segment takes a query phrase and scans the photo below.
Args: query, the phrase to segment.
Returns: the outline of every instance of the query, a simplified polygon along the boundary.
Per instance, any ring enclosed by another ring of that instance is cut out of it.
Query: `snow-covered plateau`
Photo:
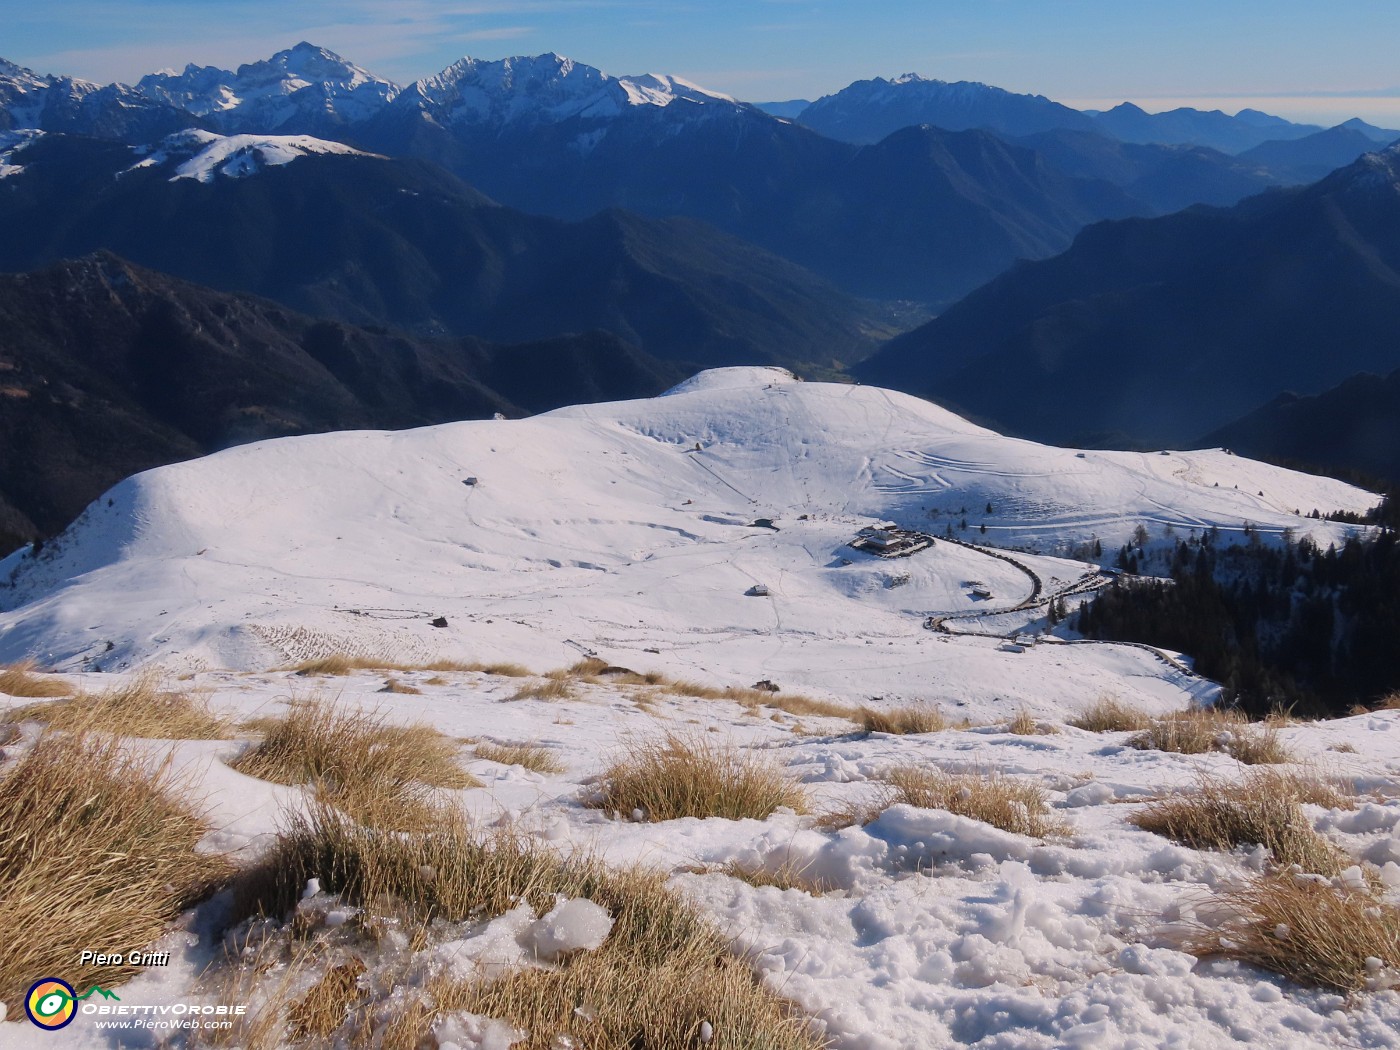
[[[1071,558],[1098,542],[1110,555],[1143,525],[1156,543],[1216,529],[1222,540],[1309,534],[1324,547],[1357,527],[1306,517],[1312,509],[1365,511],[1376,499],[1363,490],[1214,451],[1143,453],[1064,450],[1003,437],[915,398],[874,388],[800,382],[777,368],[708,371],[656,399],[570,408],[531,418],[273,440],[146,472],[115,486],[58,539],[0,561],[0,662],[32,658],[92,690],[156,666],[232,720],[265,716],[314,693],[399,723],[425,722],[454,738],[545,747],[562,771],[544,774],[462,753],[462,764],[485,783],[454,794],[477,821],[509,823],[560,848],[657,866],[751,957],[759,973],[843,1050],[1282,1047],[1400,1047],[1400,991],[1347,996],[1299,987],[1272,973],[1183,951],[1183,930],[1221,921],[1213,893],[1266,865],[1264,850],[1191,850],[1131,824],[1145,799],[1243,769],[1224,751],[1192,756],[1128,747],[1128,733],[1089,733],[1066,722],[1103,695],[1158,714],[1212,701],[1217,690],[1176,653],[1078,641],[1062,626],[1049,632],[1046,602],[1062,594],[1070,605],[1108,580],[1099,565]],[[1040,786],[1067,834],[1040,841],[942,810],[899,805],[838,832],[784,809],[765,820],[684,819],[651,824],[581,805],[599,775],[627,745],[673,730],[758,748],[807,789],[815,813],[870,803],[889,769],[910,765],[1005,774]],[[594,654],[608,664],[724,687],[770,680],[784,691],[877,708],[917,700],[938,705],[960,728],[907,736],[857,732],[846,719],[624,687],[601,679],[577,684],[569,697],[513,699],[523,680],[479,671],[393,671],[413,692],[384,692],[388,671],[319,679],[278,668],[339,652],[412,666],[439,660],[510,661],[541,673]],[[1363,798],[1352,810],[1305,807],[1316,828],[1396,892],[1400,874],[1400,710],[1279,728],[1298,770],[1343,779]],[[254,857],[310,792],[245,776],[229,767],[247,740],[176,742],[172,761],[215,827],[201,848]],[[433,951],[437,964],[523,965],[520,953],[587,949],[607,936],[611,920],[583,901],[565,901],[543,916],[524,905]],[[188,1002],[213,948],[185,929],[155,945],[173,958],[119,988],[124,1003]],[[907,557],[880,557],[849,543],[887,523],[935,540]],[[513,1032],[467,1014],[442,1027],[438,1045],[505,1046]],[[752,870],[798,866],[823,892],[753,885],[715,870],[732,861]],[[114,1046],[79,1017],[63,1045]],[[2,1024],[2,1050],[36,1044],[27,1024]],[[1007,720],[1024,709],[1047,731],[1015,735]]]

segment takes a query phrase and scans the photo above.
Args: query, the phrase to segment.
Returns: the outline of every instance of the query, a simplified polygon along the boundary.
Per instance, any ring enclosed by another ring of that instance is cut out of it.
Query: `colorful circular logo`
[[[39,1027],[49,1030],[61,1029],[71,1023],[76,1013],[76,993],[72,986],[58,978],[44,978],[32,985],[25,999],[26,1012],[31,1021]]]

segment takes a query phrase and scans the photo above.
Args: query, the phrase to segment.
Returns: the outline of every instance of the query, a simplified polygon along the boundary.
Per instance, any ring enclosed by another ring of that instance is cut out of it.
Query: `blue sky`
[[[235,67],[307,38],[391,79],[406,81],[437,71],[465,53],[489,58],[554,50],[614,73],[667,72],[752,100],[818,97],[857,79],[914,71],[941,78],[979,80],[1084,105],[1109,104],[1128,97],[1155,109],[1177,104],[1234,108],[1249,104],[1297,118],[1338,121],[1352,115],[1400,123],[1400,5],[1391,0],[1172,0],[713,0],[51,0],[0,0],[0,55],[43,72],[63,72],[101,81],[133,81],[145,72],[190,61]]]

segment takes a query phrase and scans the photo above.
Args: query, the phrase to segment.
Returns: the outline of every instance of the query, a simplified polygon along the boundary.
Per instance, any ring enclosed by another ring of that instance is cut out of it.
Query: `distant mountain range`
[[[0,184],[0,225],[13,234],[0,241],[0,270],[23,271],[104,249],[154,269],[222,290],[260,294],[302,311],[358,324],[387,325],[429,336],[471,335],[512,343],[595,329],[608,330],[657,358],[682,361],[689,367],[752,361],[787,364],[854,361],[871,351],[884,330],[867,307],[797,266],[693,221],[648,219],[611,210],[573,224],[502,208],[434,165],[356,153],[347,147],[302,136],[232,136],[190,131],[137,150],[117,143],[59,135],[30,136],[0,152],[9,173]]]
[[[760,103],[760,108],[795,120],[836,140],[873,144],[899,128],[926,123],[952,130],[979,128],[1016,138],[1052,131],[1096,132],[1125,143],[1207,147],[1228,154],[1238,154],[1267,142],[1304,138],[1325,130],[1320,126],[1299,124],[1255,110],[1243,110],[1233,116],[1217,111],[1204,111],[1186,107],[1153,114],[1128,101],[1104,112],[1081,112],[1038,95],[1020,94],[977,82],[946,82],[908,74],[892,79],[877,78],[856,82],[793,113],[794,103]],[[1374,147],[1400,140],[1400,131],[1380,129],[1354,118],[1340,127],[1363,134]]]
[[[836,93],[813,102],[793,119],[837,140],[866,144],[877,142],[901,128],[928,123],[949,130],[983,129],[1010,136],[1023,136],[1056,129],[1092,131],[1097,127],[1093,117],[1041,96],[1018,94],[980,83],[931,80],[912,73],[889,80],[878,78],[857,82]]]
[[[505,413],[519,416],[582,401],[653,396],[687,372],[649,357],[608,334],[592,333],[509,347],[476,340],[425,340],[311,318],[258,298],[226,295],[131,265],[108,253],[24,275],[0,276],[0,517],[0,549],[59,529],[107,487],[131,473],[243,442],[276,436],[344,429],[397,428]]]
[[[151,74],[132,87],[39,76],[7,62],[0,66],[0,128],[35,128],[147,146],[188,127],[228,135],[314,136],[378,154],[427,160],[443,166],[503,205],[574,221],[613,207],[649,216],[697,218],[815,272],[857,296],[946,306],[1022,258],[1044,258],[1064,249],[1084,225],[1107,218],[1159,214],[1193,203],[1229,204],[1268,186],[1310,177],[1319,165],[1367,147],[1368,125],[1302,150],[1235,159],[1206,147],[1298,138],[1320,131],[1257,114],[1233,117],[1180,110],[1168,121],[1120,107],[1109,114],[1089,115],[1045,99],[972,83],[948,84],[915,76],[861,82],[784,118],[677,78],[657,75],[615,77],[555,54],[487,62],[468,58],[407,87],[387,81],[322,48],[305,43],[234,70],[200,66]],[[1131,148],[1108,133],[1110,123],[1125,136],[1203,146]],[[1213,130],[1227,125],[1238,133],[1224,139]]]
[[[1286,390],[1314,395],[1358,372],[1390,373],[1400,360],[1400,147],[1363,158],[1312,186],[1262,194],[1229,209],[1194,208],[1163,218],[1097,224],[1083,232],[1070,250],[1053,259],[1017,266],[928,324],[891,342],[856,371],[862,379],[930,396],[1017,433],[1053,442],[1181,446],[1236,419]]]

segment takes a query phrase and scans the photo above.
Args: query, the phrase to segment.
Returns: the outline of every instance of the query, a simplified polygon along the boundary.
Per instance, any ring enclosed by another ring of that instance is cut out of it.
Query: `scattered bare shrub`
[[[536,745],[501,745],[489,742],[480,742],[475,745],[474,750],[477,758],[505,765],[517,765],[544,774],[554,774],[563,772],[565,767],[549,748]]]
[[[1325,782],[1263,770],[1253,772],[1235,784],[1205,775],[1194,789],[1149,804],[1131,819],[1139,827],[1197,849],[1230,849],[1242,846],[1262,846],[1270,850],[1277,865],[1299,865],[1303,870],[1334,876],[1350,863],[1343,852],[1315,831],[1299,804],[1304,802],[1350,808],[1355,804]]]
[[[1205,929],[1188,941],[1185,947],[1199,955],[1226,957],[1278,973],[1298,983],[1350,993],[1400,986],[1400,909],[1366,890],[1343,887],[1295,872],[1283,871],[1258,876],[1222,895],[1222,899],[1237,915],[1217,928]]]
[[[170,922],[229,872],[221,858],[195,852],[195,844],[209,829],[181,795],[184,785],[170,778],[167,767],[154,768],[123,750],[116,738],[47,734],[0,779],[0,930],[6,931],[6,947],[0,955],[0,1001],[17,1004],[36,976],[58,972],[80,988],[95,984],[109,986],[135,974],[139,967],[79,964],[80,952],[106,943],[140,948],[165,933]]]
[[[1068,723],[1073,727],[1092,732],[1137,732],[1148,728],[1152,720],[1145,712],[1112,696],[1102,696]]]
[[[549,969],[525,969],[484,981],[436,977],[425,990],[396,989],[393,979],[358,982],[371,1001],[355,1006],[344,974],[336,978],[329,1009],[308,1011],[323,1033],[342,1007],[351,1013],[338,1029],[319,1037],[327,1043],[385,1046],[386,1050],[409,1050],[432,1043],[433,1024],[443,1016],[461,1010],[494,1018],[529,1034],[521,1049],[546,1050],[563,1045],[690,1050],[701,1044],[701,1025],[708,1023],[721,1045],[763,1050],[819,1050],[821,1043],[786,1003],[762,985],[745,961],[731,954],[727,939],[707,924],[691,906],[667,889],[665,875],[641,869],[613,870],[588,857],[564,859],[537,844],[506,832],[478,833],[459,816],[447,815],[431,833],[385,836],[328,811],[317,812],[287,830],[268,860],[234,887],[237,914],[286,916],[310,877],[346,901],[370,909],[397,900],[423,930],[431,920],[479,921],[499,915],[525,901],[541,914],[553,906],[557,897],[590,899],[607,910],[615,924],[600,948],[575,954]],[[243,1031],[284,1029],[292,1007],[284,997],[239,1023]],[[375,1023],[386,1015],[393,1017],[386,1029]]]
[[[165,689],[157,673],[147,673],[100,693],[78,692],[69,699],[42,704],[30,704],[11,713],[13,718],[46,722],[51,729],[76,732],[94,731],[135,738],[168,739],[222,739],[228,737],[229,725],[210,711],[207,705],[184,692]]]
[[[937,707],[924,704],[904,705],[877,711],[868,707],[859,708],[856,719],[865,731],[899,735],[932,733],[944,731],[950,724]]]
[[[1006,831],[1041,838],[1068,834],[1068,825],[1051,813],[1043,790],[1032,783],[1010,779],[999,774],[952,774],[942,770],[911,766],[903,766],[890,771],[884,778],[894,789],[893,802],[924,808],[941,809],[985,822]]]
[[[765,819],[781,806],[802,812],[806,805],[805,792],[764,753],[725,742],[672,735],[635,744],[603,774],[603,789],[589,805],[628,815],[640,812],[650,822],[688,817],[712,817]]]
[[[30,659],[13,664],[0,666],[0,692],[16,697],[31,698],[46,698],[72,695],[75,690],[71,683],[54,676],[40,673],[35,662]]]
[[[407,830],[423,826],[434,818],[429,789],[477,787],[481,783],[457,765],[457,746],[428,725],[389,726],[375,714],[357,711],[343,712],[324,700],[295,701],[285,718],[266,721],[266,736],[231,763],[240,772],[281,784],[313,784],[319,796],[358,819],[383,828]]]

